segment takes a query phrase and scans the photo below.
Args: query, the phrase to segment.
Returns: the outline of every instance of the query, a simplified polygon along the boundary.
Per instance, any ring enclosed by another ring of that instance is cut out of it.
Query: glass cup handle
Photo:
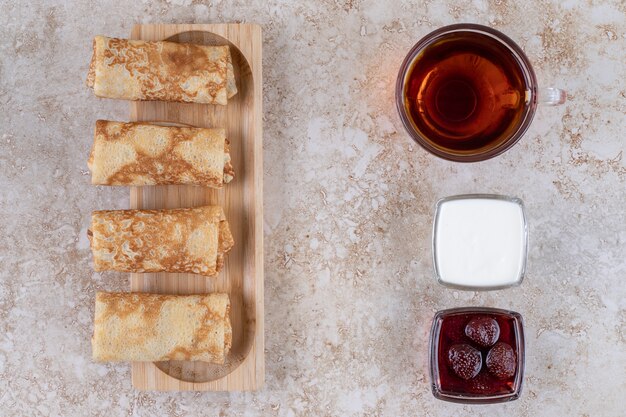
[[[538,96],[538,102],[541,104],[551,106],[556,106],[565,103],[567,96],[566,91],[556,88],[546,88],[539,91]]]

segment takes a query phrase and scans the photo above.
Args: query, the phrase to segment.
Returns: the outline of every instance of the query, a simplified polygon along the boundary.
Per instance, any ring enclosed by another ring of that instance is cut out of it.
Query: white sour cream
[[[487,289],[500,288],[518,284],[523,280],[526,258],[527,236],[523,206],[520,200],[506,197],[479,195],[475,196],[470,195],[444,199],[438,205],[438,210],[435,220],[433,242],[435,269],[439,281],[443,284],[463,288]]]

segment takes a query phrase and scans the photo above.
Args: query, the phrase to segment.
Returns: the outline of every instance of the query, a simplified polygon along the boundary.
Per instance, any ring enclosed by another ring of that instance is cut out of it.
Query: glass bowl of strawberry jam
[[[437,312],[433,320],[430,338],[430,370],[432,390],[435,397],[442,400],[471,404],[484,404],[511,401],[520,397],[524,370],[524,342],[522,317],[519,313],[495,308],[471,307],[443,310]]]

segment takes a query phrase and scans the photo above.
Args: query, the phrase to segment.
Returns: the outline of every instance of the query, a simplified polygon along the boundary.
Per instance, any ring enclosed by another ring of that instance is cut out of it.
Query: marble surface
[[[393,1],[339,0],[322,2],[190,0],[116,2],[111,0],[19,2],[0,0],[0,416],[306,415],[351,416],[373,415],[472,416],[623,416],[626,385],[626,187],[625,140],[626,120],[626,4],[622,1],[541,0],[525,2],[498,0]],[[85,233],[92,209],[128,207],[128,190],[90,186],[86,162],[96,118],[127,119],[127,103],[96,99],[84,85],[93,35],[126,36],[137,22],[229,22],[258,22],[264,30],[264,84],[266,387],[257,393],[157,393],[133,391],[128,364],[93,364],[90,345],[95,290],[127,290],[127,274],[94,274]],[[504,155],[484,163],[461,165],[437,159],[416,146],[404,132],[394,107],[393,92],[397,68],[411,44],[436,27],[456,22],[479,22],[500,29],[519,43],[533,62],[540,84],[564,87],[571,97],[565,106],[539,109],[533,125],[520,143]],[[427,371],[427,333],[435,310],[466,305],[506,307],[524,314],[527,337],[526,375],[523,396],[513,403],[490,406],[461,406],[433,399]],[[470,192],[502,193],[522,197],[528,210],[531,243],[527,278],[520,288],[484,293],[453,291],[437,285],[432,276],[430,237],[434,202],[442,196]]]

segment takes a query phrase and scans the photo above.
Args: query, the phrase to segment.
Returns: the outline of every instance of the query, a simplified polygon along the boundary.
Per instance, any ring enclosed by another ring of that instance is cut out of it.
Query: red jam
[[[436,355],[436,360],[431,360],[431,373],[433,377],[433,391],[438,398],[452,401],[469,402],[496,402],[516,399],[519,395],[523,370],[523,339],[521,317],[516,313],[495,309],[474,308],[476,309],[453,309],[437,313],[433,327],[431,355]]]

